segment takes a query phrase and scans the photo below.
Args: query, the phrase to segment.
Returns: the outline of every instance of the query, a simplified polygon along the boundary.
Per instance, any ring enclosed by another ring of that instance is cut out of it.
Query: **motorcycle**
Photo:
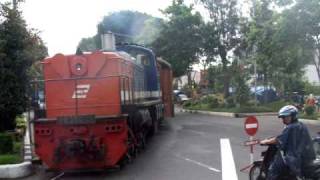
[[[249,171],[249,179],[252,180],[265,180],[268,174],[269,167],[274,157],[278,152],[278,148],[274,145],[261,145],[264,146],[268,146],[267,150],[261,153],[262,159],[258,161],[254,161]],[[316,158],[311,164],[304,168],[304,175],[301,180],[320,180],[320,136],[319,136],[313,139],[313,146],[315,150],[316,154]],[[281,180],[297,180],[302,178],[299,178],[294,174],[288,170],[282,173],[278,179]]]

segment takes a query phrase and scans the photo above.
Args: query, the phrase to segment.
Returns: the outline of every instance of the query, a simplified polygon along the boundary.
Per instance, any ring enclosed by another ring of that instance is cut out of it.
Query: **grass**
[[[273,112],[272,108],[271,108],[264,106],[256,106],[258,107],[250,106],[237,107],[229,108],[224,107],[218,108],[210,108],[208,104],[202,104],[198,103],[200,104],[192,105],[184,108],[191,110],[202,110],[206,111],[221,112],[239,113],[243,113],[260,112]]]
[[[0,157],[0,165],[7,164],[16,164],[21,162],[22,160],[21,156],[21,152],[22,142],[14,142],[13,145],[13,152],[9,154],[1,154]]]
[[[268,108],[270,108],[270,110],[274,112],[278,112],[280,108],[281,108],[286,105],[292,104],[292,102],[288,102],[283,100],[279,100],[281,101],[277,101],[269,103],[262,105]]]
[[[302,119],[319,120],[318,119],[320,116],[320,114],[319,113],[310,115],[304,114],[302,113],[297,116]]]
[[[21,162],[21,158],[20,154],[3,154],[5,155],[0,155],[0,165],[7,164],[15,164]]]
[[[282,100],[278,101],[277,101],[261,105],[259,105],[256,107],[252,105],[250,106],[245,106],[237,108],[236,107],[228,108],[224,107],[218,108],[210,108],[209,104],[199,102],[197,103],[190,103],[186,106],[184,106],[185,109],[194,110],[199,110],[217,112],[221,112],[240,113],[252,113],[271,112],[278,112],[280,108],[286,105],[292,104],[292,102],[289,102]],[[298,117],[302,119],[306,119],[317,120],[320,118],[320,113],[318,113],[311,115],[307,115],[302,112],[300,112]]]

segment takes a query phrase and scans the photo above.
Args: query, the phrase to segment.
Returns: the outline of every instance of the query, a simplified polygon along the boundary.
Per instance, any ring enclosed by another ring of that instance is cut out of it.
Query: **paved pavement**
[[[124,169],[115,171],[74,174],[65,174],[58,179],[79,180],[95,179],[98,180],[110,180],[114,179],[121,180],[190,180],[222,180],[221,152],[220,148],[221,139],[229,139],[230,145],[233,155],[237,176],[239,180],[244,180],[248,179],[248,174],[238,171],[242,168],[249,164],[249,148],[243,146],[243,142],[248,139],[243,129],[244,118],[237,118],[213,116],[208,115],[184,113],[180,112],[172,119],[168,119],[161,127],[160,131],[149,143],[147,149],[143,152],[134,160],[132,164],[128,164]],[[258,118],[260,125],[256,138],[270,137],[280,133],[282,129],[282,124],[275,116],[265,116]],[[45,173],[42,168],[38,168],[37,174],[24,179],[36,180],[50,179],[60,174],[49,173]],[[320,130],[318,124],[308,124],[312,135],[315,136],[316,132]],[[264,147],[255,147],[255,159],[259,159],[260,152]]]

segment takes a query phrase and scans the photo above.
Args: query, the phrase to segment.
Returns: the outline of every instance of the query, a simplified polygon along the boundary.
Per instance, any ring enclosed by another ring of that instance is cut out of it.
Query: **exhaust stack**
[[[113,33],[109,31],[109,32],[106,33],[101,35],[102,50],[105,51],[116,51],[115,41],[115,37]]]

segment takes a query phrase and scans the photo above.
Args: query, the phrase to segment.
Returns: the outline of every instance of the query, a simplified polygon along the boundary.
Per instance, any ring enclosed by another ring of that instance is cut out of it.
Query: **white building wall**
[[[307,81],[311,83],[316,85],[320,85],[320,81],[318,77],[316,69],[314,65],[307,65],[305,69],[305,77]]]
[[[188,83],[188,79],[187,75],[184,75],[180,77],[180,80],[178,80],[178,89],[180,89]],[[192,71],[191,74],[191,79],[195,81],[196,84],[199,84],[200,80],[200,72],[196,71]]]

